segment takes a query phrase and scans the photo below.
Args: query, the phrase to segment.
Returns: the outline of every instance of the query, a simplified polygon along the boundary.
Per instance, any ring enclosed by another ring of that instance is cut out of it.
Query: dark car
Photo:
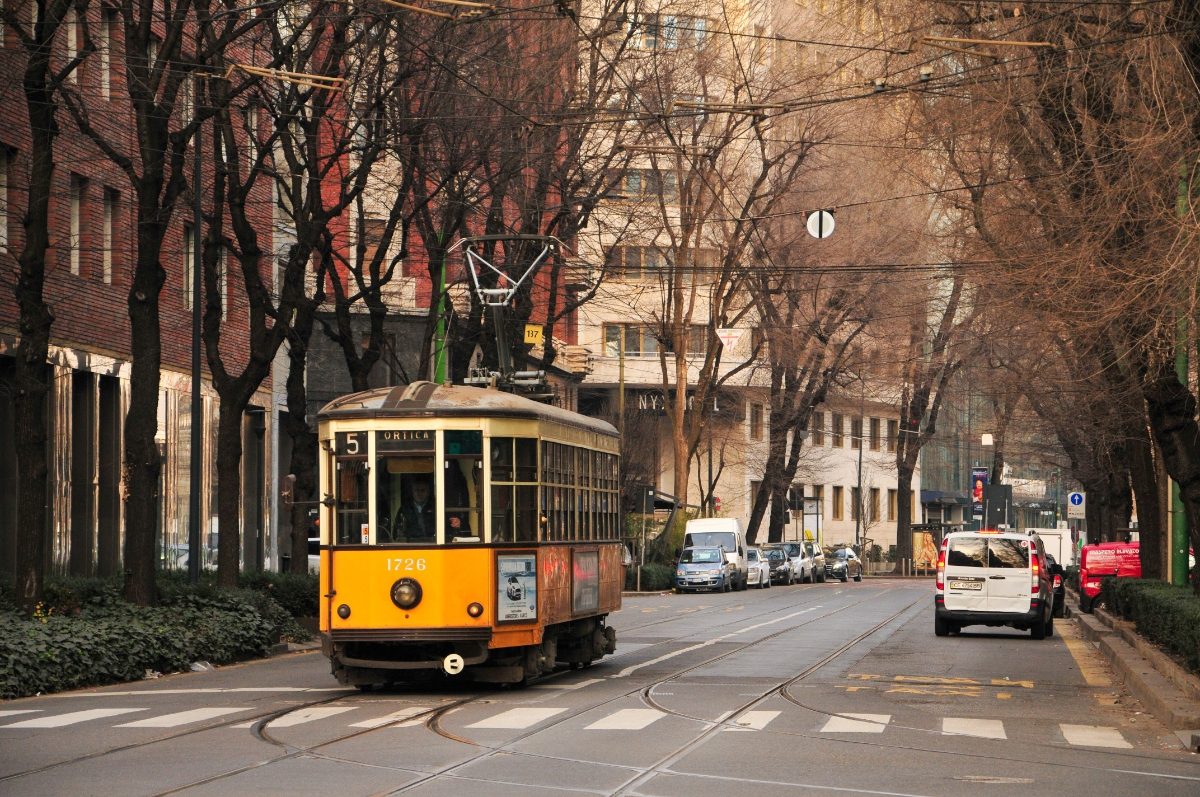
[[[690,547],[683,550],[676,568],[675,589],[678,593],[689,590],[710,590],[728,592],[733,582],[735,570],[733,564],[727,561],[724,550],[718,547]]]
[[[1066,613],[1064,570],[1055,560],[1053,556],[1047,553],[1046,558],[1049,572],[1052,577],[1052,585],[1054,599],[1053,610],[1053,617],[1065,617]]]
[[[780,547],[765,547],[761,550],[769,563],[772,583],[790,585],[794,583],[795,577],[792,560],[784,549]]]
[[[845,583],[851,578],[861,583],[862,578],[862,564],[860,560],[852,549],[844,547],[830,551],[825,557],[825,569],[827,577],[839,579]]]

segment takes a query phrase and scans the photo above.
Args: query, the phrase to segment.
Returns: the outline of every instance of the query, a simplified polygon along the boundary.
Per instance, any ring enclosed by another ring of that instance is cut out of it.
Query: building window
[[[99,35],[98,51],[100,69],[99,84],[101,98],[105,101],[111,100],[111,72],[113,35],[116,29],[116,13],[113,9],[105,7],[101,9],[101,21]]]
[[[863,420],[861,416],[851,417],[850,445],[852,449],[859,449],[862,443],[863,429]]]
[[[860,488],[856,486],[851,488],[851,520],[859,521],[861,517],[860,513],[861,507],[861,492]]]
[[[896,489],[888,489],[888,509],[887,520],[890,522],[896,522],[898,515],[897,509],[898,499],[898,494]]]
[[[752,440],[763,440],[763,405],[758,403],[750,403],[749,423],[750,425],[749,433]]]
[[[803,514],[805,493],[805,485],[802,483],[797,483],[790,486],[788,493],[788,506],[789,510],[795,513]]]
[[[894,419],[889,419],[887,423],[887,451],[892,452],[896,451],[896,446],[898,434],[898,421]]]
[[[870,450],[879,452],[881,443],[880,435],[881,431],[881,419],[872,417],[870,420]]]
[[[606,356],[652,356],[657,354],[659,347],[657,337],[651,331],[649,327],[633,324],[603,324],[603,330]],[[622,351],[622,330],[624,335]]]
[[[116,191],[105,188],[103,198],[102,262],[102,279],[104,283],[111,284],[113,280],[113,234],[118,196]]]
[[[661,277],[666,267],[670,265],[670,258],[659,248],[652,246],[638,246],[616,246],[609,249],[608,264],[625,280],[636,280]]]
[[[833,485],[832,490],[831,501],[832,519],[841,521],[844,517],[844,488],[839,485]]]
[[[8,252],[8,215],[8,176],[10,156],[9,150],[0,144],[0,253]]]
[[[839,413],[831,413],[831,429],[832,437],[831,444],[833,448],[839,448],[843,447],[843,416]]]
[[[192,225],[185,223],[183,227],[182,245],[183,255],[183,289],[184,305],[186,309],[192,309],[193,296],[192,294],[195,250],[196,243],[194,231]]]
[[[665,203],[673,203],[677,201],[677,185],[676,172],[672,170],[668,171],[645,168],[628,168],[619,174],[610,176],[613,192],[619,194],[628,199],[637,199],[643,197],[662,197]]]
[[[80,176],[72,174],[70,178],[69,197],[69,238],[68,245],[70,273],[78,276],[81,272],[81,258],[83,215],[83,205],[86,188],[86,180]]]
[[[824,492],[823,485],[813,485],[812,489],[814,502],[816,507],[816,512],[819,517],[824,515]]]
[[[880,518],[880,492],[879,488],[870,488],[869,493],[870,504],[869,505],[869,516],[870,522],[877,522]]]
[[[64,27],[66,61],[68,64],[78,56],[78,13],[72,8],[67,14]],[[78,83],[78,68],[74,68],[64,77],[67,82]]]
[[[813,446],[823,446],[825,442],[825,412],[815,412],[810,422],[810,428],[812,435],[811,440]]]
[[[246,135],[246,150],[247,168],[253,168],[257,161],[259,152],[258,147],[258,107],[252,105],[245,108],[243,117]]]
[[[642,14],[633,22],[632,46],[641,49],[660,49],[664,50],[699,49],[705,44],[707,29],[707,20],[693,16],[657,14]]]
[[[221,308],[221,321],[227,320],[228,312],[228,249],[223,245],[218,252],[217,272],[218,290]]]
[[[758,500],[758,496],[762,485],[762,481],[750,481],[750,503],[748,509],[749,512]]]
[[[387,219],[369,218],[361,218],[359,224],[360,243],[363,247],[363,252],[361,266],[364,270],[373,263],[378,255],[380,246],[386,231]],[[386,261],[381,264],[386,269]]]

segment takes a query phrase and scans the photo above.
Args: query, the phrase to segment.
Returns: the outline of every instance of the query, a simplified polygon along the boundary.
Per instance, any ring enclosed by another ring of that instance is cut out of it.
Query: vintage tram
[[[363,687],[409,680],[441,673],[497,683],[522,683],[559,665],[583,666],[615,650],[616,634],[605,618],[620,606],[624,572],[619,509],[618,434],[610,424],[496,389],[418,383],[342,396],[319,413],[321,514],[320,627],[323,649],[339,682]]]

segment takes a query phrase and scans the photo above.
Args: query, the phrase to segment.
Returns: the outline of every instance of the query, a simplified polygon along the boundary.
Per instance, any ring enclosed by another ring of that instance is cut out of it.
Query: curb
[[[1189,673],[1137,634],[1131,623],[1116,619],[1102,609],[1097,609],[1092,614],[1074,613],[1073,617],[1083,637],[1094,644],[1109,662],[1122,682],[1146,707],[1153,716],[1184,739],[1191,733],[1189,749],[1200,752],[1200,679]]]

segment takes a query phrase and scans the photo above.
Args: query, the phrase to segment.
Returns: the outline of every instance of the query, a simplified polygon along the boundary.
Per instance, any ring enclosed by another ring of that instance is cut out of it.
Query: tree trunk
[[[292,444],[288,472],[295,477],[291,515],[290,571],[294,573],[307,573],[308,512],[319,499],[316,475],[318,450],[316,433],[307,422],[306,363],[308,346],[313,330],[314,311],[312,305],[305,303],[298,309],[294,321],[288,350],[289,370],[286,387],[287,419],[283,427]]]
[[[20,485],[17,496],[16,601],[25,614],[31,613],[43,597],[48,519],[47,397],[49,392],[48,343],[54,318],[44,296],[49,217],[49,199],[54,171],[53,144],[58,131],[51,89],[46,84],[49,50],[31,52],[25,74],[24,87],[31,132],[29,199],[23,225],[25,241],[19,257],[19,273],[14,291],[20,314],[19,325],[20,336],[15,357],[15,456]]]
[[[218,527],[217,584],[223,587],[236,588],[240,571],[241,553],[240,514],[241,502],[242,418],[245,402],[234,398],[229,399],[221,395],[218,424],[217,459],[219,463],[217,481]]]
[[[157,258],[161,236],[157,231],[143,227],[139,235],[138,260],[128,299],[132,363],[131,367],[130,400],[124,432],[125,458],[125,480],[127,492],[124,556],[125,570],[124,597],[137,605],[151,605],[155,600],[155,546],[158,530],[161,459],[156,440],[160,381],[161,353],[159,294],[166,275]],[[139,210],[139,220],[149,218]]]
[[[1136,501],[1140,544],[1140,555],[1143,578],[1162,580],[1165,576],[1165,523],[1161,511],[1162,503],[1152,442],[1144,417],[1139,417],[1136,424],[1131,422],[1125,448],[1128,454],[1130,480]]]

